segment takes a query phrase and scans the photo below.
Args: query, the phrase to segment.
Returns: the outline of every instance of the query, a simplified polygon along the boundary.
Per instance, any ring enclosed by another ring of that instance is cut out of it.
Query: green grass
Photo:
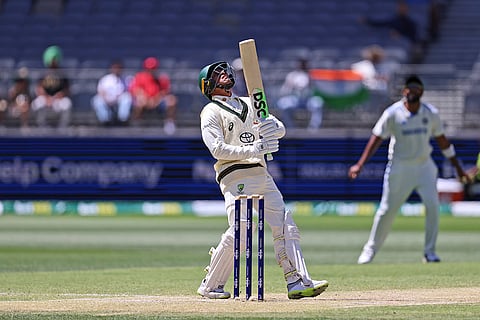
[[[76,296],[103,295],[181,296],[195,299],[198,285],[204,274],[203,269],[209,262],[208,249],[217,243],[226,226],[226,218],[164,217],[32,217],[2,216],[0,220],[0,302],[38,301]],[[358,266],[355,262],[369,233],[372,217],[309,217],[297,216],[296,220],[302,235],[302,247],[312,277],[329,279],[330,286],[324,297],[333,297],[338,293],[372,290],[395,290],[480,287],[480,219],[442,217],[437,248],[443,263],[426,265],[421,263],[424,219],[420,217],[398,217],[384,246],[371,265]],[[311,312],[286,314],[244,313],[235,316],[222,312],[211,314],[200,313],[178,314],[173,312],[158,314],[100,314],[76,312],[44,312],[10,311],[0,308],[0,319],[218,319],[251,318],[262,319],[307,318],[330,319],[475,319],[480,312],[478,305],[458,304],[387,306],[324,309],[320,312]],[[275,262],[271,239],[266,232],[266,298],[270,294],[285,294],[285,286],[280,269]],[[231,291],[231,281],[226,288]]]

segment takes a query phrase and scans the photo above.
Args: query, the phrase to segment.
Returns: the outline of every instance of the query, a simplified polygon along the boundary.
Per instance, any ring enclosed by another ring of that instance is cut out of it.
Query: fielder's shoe
[[[316,281],[318,280],[312,280],[312,285],[305,285],[301,279],[291,284],[288,284],[287,288],[288,290],[288,299],[299,299],[307,297],[315,297],[319,295],[326,290],[329,284],[327,280]]]
[[[223,290],[223,286],[217,288],[213,290],[207,291],[207,289],[204,284],[203,280],[202,283],[198,289],[197,288],[197,293],[202,296],[211,299],[229,299],[231,295],[230,294],[230,293]]]
[[[426,253],[424,256],[423,262],[426,263],[439,262],[441,261],[439,257],[434,253]]]
[[[358,259],[357,263],[360,264],[366,264],[370,263],[373,259],[375,255],[375,251],[372,249],[368,248],[364,248],[362,251],[362,252]]]

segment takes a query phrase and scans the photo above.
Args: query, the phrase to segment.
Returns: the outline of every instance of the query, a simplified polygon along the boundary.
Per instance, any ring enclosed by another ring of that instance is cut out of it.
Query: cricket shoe
[[[202,296],[211,299],[229,299],[231,295],[230,293],[223,290],[223,286],[219,286],[219,287],[213,290],[208,290],[205,286],[204,281],[202,281],[202,283],[198,289],[197,288],[197,293]]]
[[[375,251],[373,249],[369,248],[364,248],[361,253],[357,261],[357,264],[366,264],[370,263],[373,259],[375,255]]]
[[[288,292],[288,299],[299,299],[307,297],[315,297],[319,295],[326,290],[329,284],[327,280],[316,281],[318,280],[312,280],[312,285],[305,285],[301,279],[287,286]]]
[[[439,262],[442,260],[434,253],[427,253],[424,255],[423,262],[426,263],[432,263]]]

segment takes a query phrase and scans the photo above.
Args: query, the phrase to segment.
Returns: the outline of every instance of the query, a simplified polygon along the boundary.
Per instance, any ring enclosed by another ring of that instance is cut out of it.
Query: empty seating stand
[[[408,62],[408,47],[400,41],[393,41],[385,30],[367,27],[359,23],[359,17],[367,15],[390,15],[394,13],[396,0],[345,0],[341,1],[281,0],[206,0],[202,1],[184,0],[67,0],[2,0],[0,14],[0,59],[15,59],[15,67],[28,63],[33,67],[41,67],[41,54],[46,47],[53,44],[59,45],[64,51],[64,66],[70,69],[95,68],[105,71],[110,60],[119,58],[125,60],[131,70],[140,68],[141,62],[146,56],[160,57],[162,69],[172,75],[175,87],[185,104],[199,103],[191,99],[186,99],[186,95],[198,96],[196,81],[199,68],[206,64],[219,59],[232,60],[238,56],[238,41],[248,38],[256,38],[265,73],[271,72],[274,76],[267,76],[267,86],[277,85],[279,81],[268,83],[276,74],[284,74],[300,47],[310,58],[313,66],[320,68],[344,68],[355,59],[351,50],[374,44],[384,45],[389,57],[400,63]],[[447,42],[439,41],[434,44],[436,50],[429,50],[426,60],[437,63],[458,57],[458,50],[464,50],[464,59],[456,59],[459,66],[466,68],[473,64],[480,42],[466,37],[465,27],[476,25],[476,0],[444,0],[449,10],[445,23],[457,23],[454,28],[441,31]],[[421,35],[427,33],[428,7],[425,1],[410,1],[415,8],[413,16],[419,24]],[[179,67],[191,77],[175,78]],[[77,99],[84,104],[87,99]],[[459,24],[463,18],[465,24]],[[72,79],[81,82],[85,80]]]

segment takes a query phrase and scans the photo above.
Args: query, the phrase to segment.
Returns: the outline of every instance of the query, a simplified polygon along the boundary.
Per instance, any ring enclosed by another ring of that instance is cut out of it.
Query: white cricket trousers
[[[383,191],[380,205],[375,215],[368,242],[366,243],[365,248],[374,250],[376,253],[384,242],[390,230],[394,219],[400,208],[406,201],[410,195],[415,189],[425,206],[426,212],[424,253],[434,253],[435,249],[438,232],[439,216],[439,200],[436,183],[437,182],[438,168],[430,157],[429,158],[423,162],[392,161],[388,164],[384,174]]]

